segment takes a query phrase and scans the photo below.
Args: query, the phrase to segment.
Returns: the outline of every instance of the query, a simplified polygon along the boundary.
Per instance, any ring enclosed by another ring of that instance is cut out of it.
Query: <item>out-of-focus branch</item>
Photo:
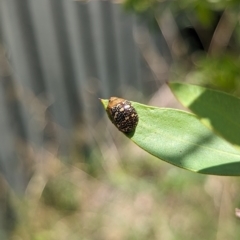
[[[174,59],[178,58],[185,53],[186,53],[187,49],[187,47],[183,40],[179,31],[179,29],[172,14],[169,10],[166,10],[162,15],[158,16],[156,16],[156,20],[168,46],[171,53],[172,58]]]
[[[5,50],[1,44],[0,45],[0,76],[3,77],[10,76],[11,74],[11,68],[6,56]]]
[[[163,83],[167,78],[169,71],[169,67],[167,63],[163,57],[160,54],[154,45],[151,41],[150,33],[149,33],[147,28],[138,27],[134,33],[135,40],[145,60],[149,66],[155,76],[157,80]]]
[[[237,23],[236,19],[232,13],[226,9],[222,15],[214,33],[209,47],[208,52],[211,55],[213,55],[217,53],[223,51],[221,50],[225,49],[229,42],[234,30]]]

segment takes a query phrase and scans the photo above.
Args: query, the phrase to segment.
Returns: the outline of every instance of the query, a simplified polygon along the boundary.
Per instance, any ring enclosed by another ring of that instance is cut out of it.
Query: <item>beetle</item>
[[[108,102],[107,108],[106,110],[110,119],[114,125],[118,128],[118,130],[124,133],[128,133],[134,131],[138,123],[139,118],[137,113],[135,109],[131,104],[131,102],[122,98],[115,97],[111,97]]]

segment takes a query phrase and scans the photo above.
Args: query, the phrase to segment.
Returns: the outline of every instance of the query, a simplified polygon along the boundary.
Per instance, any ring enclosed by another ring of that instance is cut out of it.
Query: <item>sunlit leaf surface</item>
[[[224,137],[228,141],[236,145],[240,146],[240,99],[231,95],[218,91],[194,85],[173,82],[168,84],[175,95],[183,105],[187,107],[201,118],[202,122],[211,128],[217,133]]]
[[[135,132],[125,135],[129,138],[144,150],[160,159],[182,168],[192,171],[207,174],[233,176],[240,175],[240,153],[227,142],[215,134],[201,123],[195,115],[182,111],[171,109],[163,109],[132,102],[139,115],[139,122]],[[101,100],[106,110],[108,100]]]

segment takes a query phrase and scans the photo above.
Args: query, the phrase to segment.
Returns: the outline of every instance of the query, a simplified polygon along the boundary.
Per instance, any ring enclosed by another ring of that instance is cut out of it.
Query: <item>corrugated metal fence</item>
[[[107,98],[113,95],[122,96],[137,101],[157,90],[160,85],[154,78],[142,56],[136,41],[136,35],[141,45],[141,31],[146,27],[135,15],[125,12],[120,5],[105,1],[76,2],[64,0],[42,0],[38,1],[28,0],[0,0],[1,41],[0,50],[1,63],[0,80],[0,161],[1,171],[15,189],[20,191],[24,189],[32,172],[32,166],[29,162],[38,161],[36,152],[45,147],[47,142],[54,140],[60,144],[60,149],[64,152],[68,147],[69,141],[77,123],[81,123],[83,135],[86,128],[96,132],[100,131],[94,127],[103,113],[98,98]],[[91,139],[91,134],[87,134],[84,138]],[[157,36],[158,41],[163,41],[161,36]]]

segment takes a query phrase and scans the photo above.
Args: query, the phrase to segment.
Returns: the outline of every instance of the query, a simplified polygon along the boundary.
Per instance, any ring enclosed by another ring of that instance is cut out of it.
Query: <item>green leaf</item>
[[[175,95],[183,105],[187,107],[194,113],[200,117],[203,123],[212,129],[228,141],[235,145],[240,146],[240,99],[231,95],[218,91],[194,85],[187,84],[181,83],[173,82],[168,84]]]
[[[193,114],[178,110],[158,108],[140,104],[133,101],[132,103],[139,115],[139,122],[134,132],[129,134],[124,134],[144,150],[160,159],[177,166],[192,171],[207,174],[231,176],[240,176],[240,154],[231,145],[221,138],[217,136],[200,122],[198,118]],[[106,110],[108,100],[101,100]]]

